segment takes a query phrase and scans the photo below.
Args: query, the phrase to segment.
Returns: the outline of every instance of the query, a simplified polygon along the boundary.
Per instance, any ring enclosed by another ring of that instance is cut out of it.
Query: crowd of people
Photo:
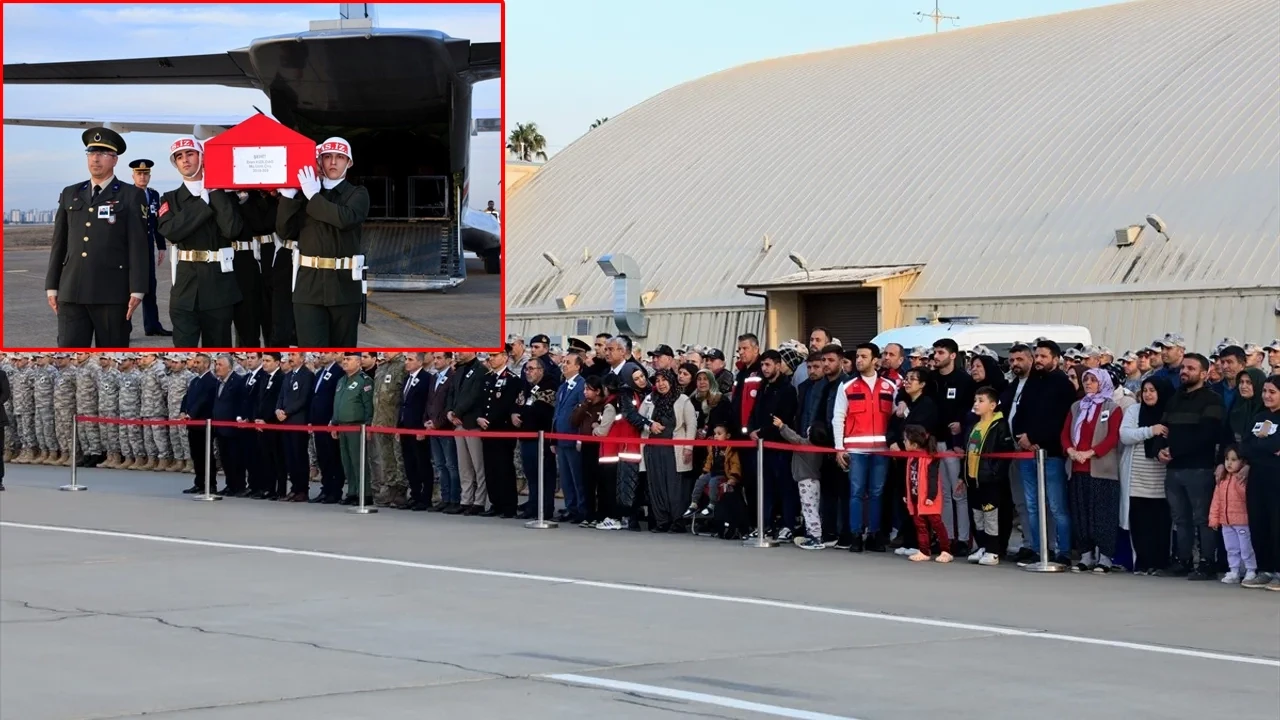
[[[696,531],[730,539],[765,536],[803,548],[898,553],[915,562],[964,560],[983,566],[1036,563],[1042,550],[1074,571],[1101,574],[1119,571],[1280,589],[1280,339],[1262,347],[1226,338],[1209,356],[1189,351],[1176,333],[1118,357],[1105,347],[1062,348],[1047,338],[1012,345],[1003,359],[980,345],[965,352],[945,337],[926,349],[864,343],[848,348],[817,327],[807,340],[765,350],[751,333],[740,336],[732,364],[720,348],[659,346],[642,356],[627,336],[599,335],[593,347],[575,339],[561,350],[540,334],[528,344],[514,336],[496,353],[239,353],[235,355],[13,355],[2,359],[12,397],[5,397],[6,461],[191,472],[190,493],[205,492],[203,420],[212,420],[221,495],[331,504],[360,502],[359,475],[367,477],[366,501],[389,508],[507,518],[545,516],[586,528],[677,533]],[[80,421],[77,457],[71,457],[69,439],[74,415],[177,423]],[[1043,537],[1034,522],[1043,501],[1049,521]],[[519,505],[520,478],[527,477],[528,502]],[[271,431],[266,425],[311,426],[303,430]],[[359,425],[373,427],[361,452]],[[1021,525],[1021,548],[1010,547],[1016,525]]]

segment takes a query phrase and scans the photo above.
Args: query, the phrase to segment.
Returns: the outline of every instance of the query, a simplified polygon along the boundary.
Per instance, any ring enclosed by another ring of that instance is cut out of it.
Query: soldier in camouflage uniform
[[[4,434],[4,446],[3,451],[4,463],[13,462],[18,453],[17,448],[19,444],[16,429],[16,414],[12,397],[4,402],[4,410],[8,425]],[[0,353],[0,370],[6,374],[11,390],[15,385],[16,376],[18,371],[12,356],[5,353]]]
[[[186,368],[185,356],[172,352],[167,358],[169,373],[167,380],[168,384],[166,394],[170,420],[178,420],[181,414],[181,407],[191,381],[196,375]],[[175,425],[168,427],[174,459],[168,468],[173,471],[194,472],[189,445],[189,435],[185,425]]]
[[[156,353],[143,353],[141,359],[141,411],[143,420],[168,420],[168,406],[165,398],[166,372]],[[172,460],[168,426],[160,425],[148,425],[143,427],[146,461],[142,466],[135,465],[133,469],[154,471],[166,469]]]
[[[384,433],[371,433],[369,444],[371,448],[371,487],[375,505],[397,508],[408,508],[408,486],[399,449],[400,443],[397,435]],[[395,428],[398,420],[403,397],[402,393],[407,376],[402,353],[390,353],[378,367],[374,377],[373,426]]]
[[[41,452],[38,462],[45,465],[57,464],[60,459],[60,449],[55,431],[54,414],[54,382],[58,372],[52,364],[52,355],[44,354],[37,357],[37,366],[33,379],[34,388],[33,393],[35,404],[34,410],[35,428],[37,439]]]
[[[104,353],[98,357],[99,371],[97,379],[98,405],[98,414],[103,417],[119,418],[119,372],[116,368],[116,356]],[[101,424],[100,431],[103,450],[107,458],[99,467],[111,469],[119,468],[123,462],[120,445],[121,426],[113,424]]]
[[[75,357],[76,392],[75,405],[75,415],[99,416],[98,387],[100,369],[95,357],[87,353],[77,353]],[[76,460],[81,467],[94,467],[106,460],[101,445],[101,422],[81,422],[79,426],[79,442],[78,451],[81,455]]]
[[[74,418],[76,411],[77,376],[78,370],[72,364],[68,353],[58,353],[55,358],[56,373],[54,377],[53,404],[56,440],[61,450],[57,465],[69,467],[74,460],[72,456],[72,438]]]
[[[136,368],[137,354],[127,353],[121,357],[119,365],[119,381],[118,398],[119,418],[126,420],[136,420],[141,418],[141,395],[142,379],[141,372]],[[121,453],[124,459],[119,468],[123,469],[137,469],[146,463],[145,445],[143,428],[138,425],[121,425],[120,430],[120,441]]]
[[[16,434],[19,438],[20,452],[14,462],[23,464],[35,463],[41,454],[36,440],[34,420],[34,385],[35,369],[29,356],[23,355],[14,360],[17,370],[11,382],[14,401]]]

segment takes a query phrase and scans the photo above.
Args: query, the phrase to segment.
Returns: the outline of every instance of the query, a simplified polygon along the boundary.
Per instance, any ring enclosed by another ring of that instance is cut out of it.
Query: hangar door
[[[878,291],[874,288],[856,291],[824,293],[806,293],[803,297],[803,305],[805,337],[802,341],[807,341],[807,332],[815,326],[825,326],[834,338],[838,338],[847,350],[859,343],[870,341],[879,331],[878,314]]]

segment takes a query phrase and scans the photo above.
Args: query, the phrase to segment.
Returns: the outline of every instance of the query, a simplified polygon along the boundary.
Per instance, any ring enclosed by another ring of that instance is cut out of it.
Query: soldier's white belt
[[[363,281],[365,257],[361,255],[339,258],[327,258],[303,255],[295,251],[293,255],[293,289],[296,289],[297,274],[300,267],[325,270],[350,271],[353,280]]]
[[[188,262],[220,262],[220,256],[218,252],[198,250],[194,251],[183,250],[179,250],[177,254],[179,261]]]
[[[254,236],[255,240],[262,244],[268,244],[274,242],[274,235],[265,235],[263,236]]]
[[[254,242],[242,242],[238,241],[233,243],[233,249],[236,251],[251,251],[255,250]]]
[[[314,269],[337,270],[348,270],[359,266],[362,262],[362,257],[358,256],[338,258],[331,258],[299,255],[299,263],[302,267],[306,267]]]

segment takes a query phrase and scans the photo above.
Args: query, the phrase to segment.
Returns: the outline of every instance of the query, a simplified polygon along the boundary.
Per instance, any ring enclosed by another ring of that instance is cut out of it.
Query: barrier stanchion
[[[525,523],[525,528],[536,529],[553,529],[558,528],[558,522],[545,519],[545,501],[547,489],[546,483],[544,458],[545,448],[545,431],[539,430],[537,434],[537,461],[538,465],[537,472],[538,479],[537,520]]]
[[[73,416],[71,432],[71,450],[70,473],[71,480],[70,484],[62,486],[58,489],[62,491],[76,492],[87,490],[86,486],[77,484],[77,475],[78,433],[78,424],[75,417]]]
[[[360,441],[358,481],[358,506],[347,509],[347,513],[358,514],[373,514],[378,512],[377,508],[366,506],[365,501],[366,464],[367,452],[367,427],[363,423],[360,427]]]
[[[205,426],[204,449],[204,493],[193,497],[195,501],[209,502],[222,500],[222,496],[216,495],[211,492],[211,486],[213,470],[212,465],[212,419],[205,419]]]
[[[755,537],[746,539],[742,544],[746,547],[766,548],[775,547],[779,544],[766,534],[764,511],[764,443],[763,439],[756,439],[757,474],[757,499],[757,528]]]
[[[1057,573],[1064,572],[1066,568],[1061,564],[1050,561],[1048,544],[1046,511],[1047,501],[1045,483],[1045,472],[1046,452],[1041,449],[1036,452],[1038,498],[1038,516],[1041,550],[1041,558],[1039,562],[1029,564],[1022,569],[1030,572],[1043,573]],[[1059,538],[1059,542],[1064,542],[1063,538]]]

